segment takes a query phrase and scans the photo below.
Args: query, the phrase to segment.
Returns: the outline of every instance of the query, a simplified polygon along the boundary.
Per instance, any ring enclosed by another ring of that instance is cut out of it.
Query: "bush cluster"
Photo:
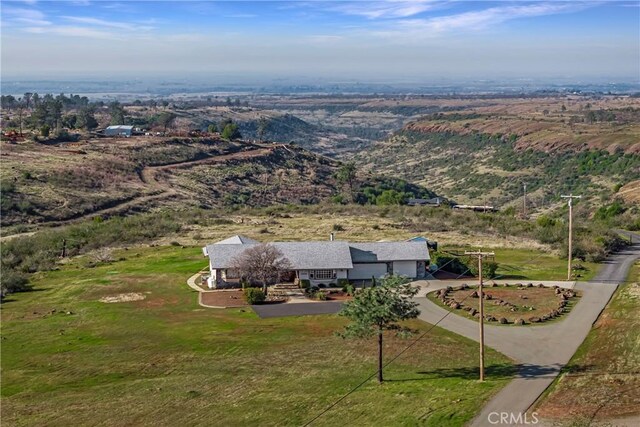
[[[250,287],[243,290],[243,295],[248,304],[259,304],[265,301],[266,297],[264,293],[261,289],[257,288]]]

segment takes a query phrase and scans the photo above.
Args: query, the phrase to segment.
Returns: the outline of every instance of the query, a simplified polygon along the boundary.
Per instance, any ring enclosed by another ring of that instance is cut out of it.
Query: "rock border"
[[[557,308],[541,316],[533,316],[526,318],[520,317],[511,322],[504,317],[499,318],[485,314],[484,319],[488,322],[493,322],[504,325],[509,324],[519,326],[543,323],[559,317],[568,312],[567,306],[570,299],[577,297],[577,292],[572,289],[561,288],[556,285],[552,287],[558,299]],[[450,295],[454,291],[471,289],[465,282],[459,286],[448,286],[434,292],[437,298],[442,304],[455,310],[463,310],[468,312],[473,317],[479,318],[479,314],[475,308],[454,300]],[[488,293],[483,293],[483,297],[485,301],[493,301],[497,305],[512,306],[512,311],[518,308],[516,305],[507,301],[494,299],[494,297]],[[529,283],[525,284],[519,283],[514,284],[504,283],[501,287],[514,287],[521,290],[534,287],[534,283]],[[478,291],[473,291],[469,298],[475,299],[479,298]],[[486,285],[488,287],[497,287],[498,285],[494,283]],[[545,287],[542,283],[538,283],[535,287]]]

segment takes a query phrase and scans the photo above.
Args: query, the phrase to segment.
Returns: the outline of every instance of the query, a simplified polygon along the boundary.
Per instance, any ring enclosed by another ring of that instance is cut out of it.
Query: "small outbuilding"
[[[130,125],[113,125],[107,127],[104,131],[104,136],[119,136],[128,137],[132,136],[133,132],[134,126]]]

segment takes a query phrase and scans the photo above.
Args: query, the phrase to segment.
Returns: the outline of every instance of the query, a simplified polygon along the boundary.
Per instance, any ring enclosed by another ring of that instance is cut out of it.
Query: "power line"
[[[306,427],[310,425],[329,411],[372,379],[377,373],[377,369],[375,372],[342,396],[326,408],[313,418],[302,426]],[[404,349],[401,351],[394,357],[383,365],[383,369],[388,366],[416,344],[429,333],[450,314],[454,311],[449,309],[446,314],[420,335]],[[459,279],[469,272],[471,268],[466,268],[468,269],[452,280]],[[542,253],[532,259],[531,262],[532,262],[546,254]],[[461,303],[471,297],[471,293],[470,293],[459,302]],[[494,278],[494,280],[504,276],[503,274]],[[446,265],[454,260],[453,259],[445,264]]]
[[[465,255],[477,257],[478,261],[478,267],[479,285],[478,289],[479,307],[479,327],[480,361],[480,381],[484,382],[484,312],[483,289],[482,263],[484,258],[490,256],[495,256],[495,252],[480,252],[482,251],[469,252],[465,251]]]
[[[572,268],[571,270],[572,258],[572,202],[573,198],[578,199],[582,198],[582,196],[575,196],[572,194],[568,195],[561,195],[561,198],[565,198],[568,202],[569,214],[569,225],[568,248],[568,267],[567,280],[571,280],[571,276]]]

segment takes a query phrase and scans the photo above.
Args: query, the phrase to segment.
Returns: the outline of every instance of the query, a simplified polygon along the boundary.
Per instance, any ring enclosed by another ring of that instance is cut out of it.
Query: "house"
[[[292,270],[286,274],[290,279],[308,280],[311,285],[333,285],[343,280],[356,281],[365,281],[391,274],[401,275],[413,279],[425,278],[430,260],[429,249],[426,241],[402,241],[390,242],[358,243],[331,240],[327,241],[283,242],[269,243],[281,251],[291,264]],[[244,236],[233,236],[227,239],[203,247],[203,255],[209,258],[210,275],[207,282],[209,288],[223,287],[232,284],[242,273],[232,270],[233,260],[245,250],[260,243]]]
[[[434,198],[426,199],[416,198],[412,198],[408,199],[407,204],[410,206],[430,206],[437,207],[441,205],[441,200],[438,196]]]
[[[107,127],[104,131],[104,136],[119,136],[130,137],[133,133],[134,126],[128,125],[113,125]]]
[[[478,212],[497,212],[497,210],[494,206],[484,205],[466,205],[459,204],[452,206],[453,209],[464,210],[470,210]]]

